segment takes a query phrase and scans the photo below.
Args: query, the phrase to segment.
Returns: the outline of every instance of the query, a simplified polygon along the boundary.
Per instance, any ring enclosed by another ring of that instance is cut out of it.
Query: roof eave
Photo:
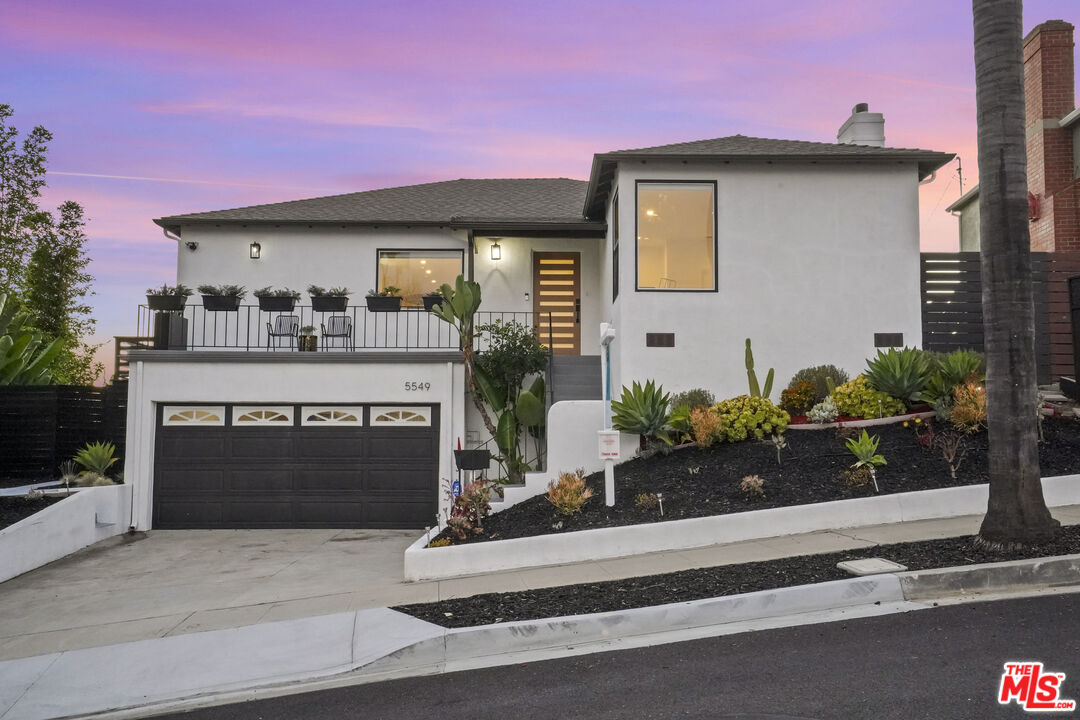
[[[975,185],[972,189],[962,195],[958,200],[954,202],[945,209],[946,212],[954,212],[962,209],[976,200],[979,195],[979,185]]]
[[[865,156],[855,155],[808,154],[798,155],[772,154],[749,155],[743,154],[717,154],[711,155],[689,154],[617,153],[594,155],[583,213],[587,218],[603,207],[606,196],[598,196],[601,177],[606,167],[615,165],[620,161],[633,161],[708,162],[743,162],[832,164],[857,163],[897,163],[912,162],[917,164],[919,181],[923,180],[955,158],[955,154],[929,151],[921,153],[889,153],[885,152]]]

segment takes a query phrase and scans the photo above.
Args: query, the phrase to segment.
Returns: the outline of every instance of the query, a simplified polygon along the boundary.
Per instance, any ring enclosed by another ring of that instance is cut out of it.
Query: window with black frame
[[[424,295],[436,290],[444,284],[453,285],[457,276],[463,273],[463,252],[459,250],[379,250],[378,255],[378,292],[388,287],[397,288],[403,307],[422,306]]]

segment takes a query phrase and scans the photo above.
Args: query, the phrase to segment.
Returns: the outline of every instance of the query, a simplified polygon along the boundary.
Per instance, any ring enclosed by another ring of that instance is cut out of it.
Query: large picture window
[[[687,182],[644,182],[637,183],[637,288],[643,290],[685,290],[710,291],[716,289],[715,184]]]
[[[379,250],[378,262],[377,291],[389,286],[398,288],[403,299],[402,306],[421,306],[423,295],[439,288],[444,283],[453,285],[457,276],[463,273],[463,252],[456,250]]]

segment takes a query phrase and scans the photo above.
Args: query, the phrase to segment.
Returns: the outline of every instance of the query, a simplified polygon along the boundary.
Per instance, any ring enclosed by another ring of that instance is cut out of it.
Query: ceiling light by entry
[[[259,259],[261,256],[261,245],[257,242],[252,242],[249,247],[249,257],[252,259]]]
[[[647,209],[646,211],[646,215],[650,217],[657,217],[657,215],[655,211],[651,209]]]
[[[491,247],[490,252],[490,256],[492,260],[497,261],[501,259],[501,247],[497,239],[495,239]]]

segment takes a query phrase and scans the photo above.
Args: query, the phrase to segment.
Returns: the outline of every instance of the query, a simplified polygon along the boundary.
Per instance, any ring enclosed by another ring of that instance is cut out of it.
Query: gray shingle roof
[[[724,137],[642,148],[613,151],[594,155],[585,210],[586,217],[594,219],[603,217],[605,203],[613,181],[615,167],[619,161],[660,159],[694,161],[709,160],[727,160],[834,163],[855,162],[917,162],[920,180],[950,161],[955,155],[928,150],[790,140],[780,140],[735,135]]]
[[[183,224],[211,222],[403,224],[449,225],[466,220],[482,223],[491,223],[555,225],[581,223],[587,182],[563,178],[542,178],[538,179],[462,179],[222,210],[169,216],[154,220],[161,227],[175,227]]]
[[[928,150],[791,140],[782,140],[735,135],[724,137],[603,153],[599,157],[642,156],[761,157],[790,157],[794,158],[817,157],[846,158],[851,157],[896,158],[917,158],[929,156],[952,157],[947,154]]]

